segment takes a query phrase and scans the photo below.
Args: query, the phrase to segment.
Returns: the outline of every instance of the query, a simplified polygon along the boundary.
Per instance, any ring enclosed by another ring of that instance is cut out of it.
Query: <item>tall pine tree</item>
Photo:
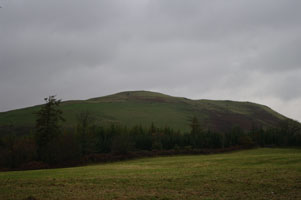
[[[48,96],[50,97],[44,99],[46,102],[36,114],[37,117],[36,122],[36,133],[35,137],[38,149],[38,151],[39,159],[51,162],[53,159],[54,154],[53,149],[55,149],[56,148],[50,146],[55,144],[54,140],[55,141],[57,139],[61,132],[60,122],[65,120],[62,116],[62,112],[59,107],[61,102],[61,100],[57,100],[54,96]]]

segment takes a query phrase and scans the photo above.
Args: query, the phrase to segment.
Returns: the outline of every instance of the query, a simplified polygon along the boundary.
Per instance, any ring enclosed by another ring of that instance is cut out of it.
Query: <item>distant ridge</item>
[[[266,106],[249,102],[241,102],[225,100],[193,100],[183,97],[175,97],[156,92],[144,91],[126,91],[106,96],[93,98],[85,100],[75,100],[62,102],[61,107],[64,113],[66,119],[65,126],[72,127],[76,126],[76,117],[80,112],[87,111],[91,112],[95,118],[95,123],[101,125],[117,124],[131,126],[137,125],[148,126],[152,123],[160,127],[170,127],[177,130],[185,131],[189,131],[189,121],[194,115],[199,119],[203,128],[225,132],[235,126],[239,126],[246,130],[250,130],[253,126],[268,127],[277,127],[282,120],[287,118]],[[35,117],[32,113],[38,110],[40,106],[36,106],[15,110],[0,113],[0,127],[14,126],[15,127],[32,127],[35,121]]]

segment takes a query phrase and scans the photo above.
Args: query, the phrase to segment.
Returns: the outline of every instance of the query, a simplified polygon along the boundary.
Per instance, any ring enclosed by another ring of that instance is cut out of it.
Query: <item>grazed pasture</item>
[[[167,199],[208,199],[278,199],[301,199],[301,149],[263,149],[248,150],[230,153],[209,155],[180,156],[148,158],[129,161],[70,168],[28,171],[0,172],[0,200],[6,200],[10,199],[21,200],[30,197],[40,200],[52,199],[87,199],[91,200],[108,199],[140,199],[144,200]]]

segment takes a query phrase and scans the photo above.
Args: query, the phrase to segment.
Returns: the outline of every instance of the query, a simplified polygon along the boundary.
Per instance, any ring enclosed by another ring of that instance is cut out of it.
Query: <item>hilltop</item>
[[[199,119],[203,128],[221,131],[226,131],[237,125],[246,130],[251,129],[253,125],[267,127],[276,127],[281,120],[287,118],[264,105],[249,102],[245,102],[214,100],[194,100],[181,97],[175,97],[155,92],[143,91],[128,91],[111,95],[83,100],[64,101],[61,105],[66,121],[64,126],[74,127],[76,123],[76,117],[79,113],[88,111],[94,115],[96,125],[106,125],[114,123],[130,126],[139,125],[148,126],[152,123],[160,127],[168,126],[177,130],[185,131],[189,131],[189,121],[194,115]],[[36,106],[0,113],[0,127],[6,127],[10,126],[17,127],[32,127],[35,122],[35,117],[33,113],[40,109],[40,105]]]

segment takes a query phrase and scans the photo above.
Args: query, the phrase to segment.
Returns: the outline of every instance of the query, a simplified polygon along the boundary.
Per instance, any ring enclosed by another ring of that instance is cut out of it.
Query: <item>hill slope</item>
[[[159,93],[144,91],[129,91],[107,96],[85,100],[71,101],[62,102],[61,107],[64,113],[66,119],[65,126],[75,126],[76,122],[76,117],[80,112],[87,111],[91,112],[94,116],[97,124],[103,124],[117,123],[129,126],[140,125],[149,126],[152,122],[161,127],[167,126],[184,131],[189,131],[189,121],[193,116],[197,116],[200,120],[203,127],[221,131],[225,131],[237,125],[249,130],[253,124],[265,126],[277,126],[279,122],[286,118],[266,106],[248,102],[223,101],[207,100],[194,100],[178,97],[174,97]],[[4,112],[0,113],[0,127],[14,126],[17,127],[29,127],[34,125],[35,117],[33,113],[40,109],[40,105],[32,107]]]

